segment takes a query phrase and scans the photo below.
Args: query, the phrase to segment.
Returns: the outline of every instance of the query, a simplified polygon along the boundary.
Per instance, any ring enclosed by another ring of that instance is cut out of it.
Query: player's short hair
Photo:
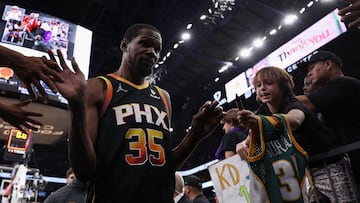
[[[142,29],[147,28],[145,29],[150,29],[156,32],[160,33],[160,32],[157,28],[152,25],[148,24],[138,23],[132,25],[127,29],[123,38],[129,40],[127,41],[131,41],[134,37],[135,38],[140,34]]]

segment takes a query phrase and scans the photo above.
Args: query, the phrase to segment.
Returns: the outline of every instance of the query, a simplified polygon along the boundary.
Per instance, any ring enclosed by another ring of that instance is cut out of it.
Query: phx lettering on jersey
[[[167,114],[166,112],[160,110],[154,106],[146,104],[130,103],[132,104],[125,104],[112,108],[115,112],[117,125],[122,125],[126,124],[126,119],[134,116],[135,122],[140,123],[142,123],[146,121],[147,123],[154,124],[158,126],[162,126],[163,128],[167,130],[169,129],[165,121]],[[155,115],[156,119],[153,119],[153,115]]]

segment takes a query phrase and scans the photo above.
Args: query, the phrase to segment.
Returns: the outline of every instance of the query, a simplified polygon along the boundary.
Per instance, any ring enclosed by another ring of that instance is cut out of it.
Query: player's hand
[[[220,122],[222,115],[223,110],[222,107],[218,107],[218,101],[214,100],[213,102],[208,101],[200,107],[199,111],[193,116],[191,126],[191,130],[194,131],[195,136],[200,140],[205,138],[213,132],[213,131]]]
[[[71,101],[77,101],[81,99],[82,99],[85,94],[86,90],[86,81],[84,76],[74,58],[72,58],[71,62],[74,72],[70,69],[66,63],[60,50],[56,50],[59,58],[59,64],[61,65],[56,68],[60,70],[59,74],[60,73],[63,79],[63,82],[55,82],[57,88],[62,95],[63,96],[70,102]],[[48,51],[48,53],[52,61],[52,62],[56,62],[54,55],[51,51]]]

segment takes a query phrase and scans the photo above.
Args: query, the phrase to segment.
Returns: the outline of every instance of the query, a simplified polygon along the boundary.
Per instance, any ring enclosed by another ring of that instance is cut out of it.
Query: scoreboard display
[[[32,142],[31,141],[31,136],[32,134],[30,129],[26,132],[24,132],[18,129],[13,128],[10,131],[6,148],[4,155],[4,159],[11,161],[26,161],[29,157],[29,155],[31,151]]]

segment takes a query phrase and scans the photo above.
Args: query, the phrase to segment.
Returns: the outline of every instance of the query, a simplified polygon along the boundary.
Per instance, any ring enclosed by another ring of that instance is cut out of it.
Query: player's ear
[[[123,52],[127,51],[128,45],[128,40],[126,39],[122,39],[120,46],[120,48],[122,51]]]

